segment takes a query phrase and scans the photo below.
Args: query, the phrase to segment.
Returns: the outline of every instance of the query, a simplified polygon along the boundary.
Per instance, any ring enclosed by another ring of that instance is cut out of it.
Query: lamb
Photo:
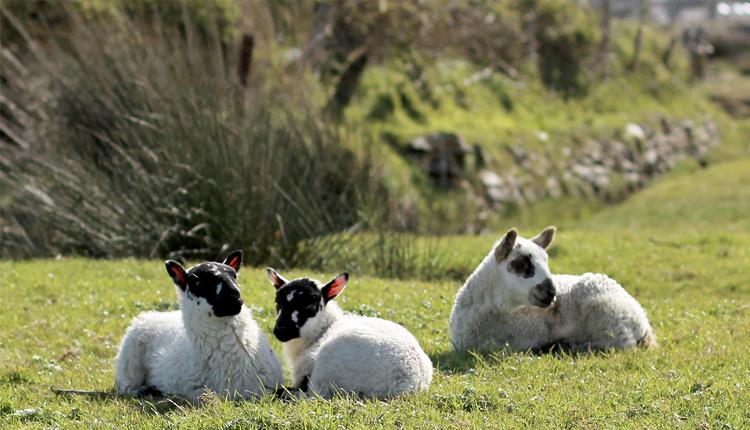
[[[272,350],[266,337],[243,304],[236,278],[242,259],[242,251],[234,251],[221,263],[208,262],[199,264],[187,271],[176,261],[166,261],[166,269],[176,286],[181,310],[170,312],[144,312],[135,318],[123,338],[116,361],[116,385],[120,395],[136,395],[157,392],[179,396],[196,404],[206,390],[231,399],[249,399],[273,392],[283,381],[283,372],[279,361]]]
[[[556,232],[555,227],[549,227],[530,240],[519,237],[515,229],[509,230],[484,259],[459,291],[453,308],[450,323],[451,339],[457,351],[469,350],[486,351],[506,347],[513,351],[542,351],[556,345],[573,352],[625,348],[637,346],[656,347],[656,338],[643,308],[621,285],[604,274],[554,275],[549,272],[547,250]]]
[[[324,285],[315,280],[304,278],[288,281],[270,267],[267,271],[269,279],[276,289],[276,303],[278,314],[273,334],[283,343],[283,348],[287,361],[292,365],[292,390],[299,390],[301,396],[319,396],[330,399],[337,391],[356,394],[360,397],[386,399],[400,394],[413,393],[427,389],[432,379],[432,363],[412,334],[396,323],[382,319],[345,314],[333,300],[345,289],[348,279],[348,273],[340,274]]]

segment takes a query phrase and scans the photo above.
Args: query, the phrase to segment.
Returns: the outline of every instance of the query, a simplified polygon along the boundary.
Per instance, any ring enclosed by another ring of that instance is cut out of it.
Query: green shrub
[[[18,61],[26,70],[37,71],[28,77],[4,68],[5,95],[15,97],[18,105],[36,109],[29,115],[18,115],[18,134],[26,146],[6,144],[2,154],[0,211],[3,233],[2,257],[13,257],[75,254],[99,257],[129,256],[150,257],[161,256],[214,257],[230,248],[244,248],[249,262],[284,264],[292,259],[301,240],[340,230],[356,223],[365,198],[383,198],[381,189],[371,178],[368,158],[347,148],[337,127],[328,126],[317,101],[318,88],[306,74],[256,70],[252,88],[243,89],[235,73],[237,60],[207,39],[184,37],[179,31],[138,24],[124,16],[113,23],[92,18],[72,29],[66,38]],[[226,52],[239,52],[231,43]]]
[[[568,97],[585,93],[589,84],[589,80],[585,72],[586,67],[600,38],[598,31],[598,23],[594,19],[596,15],[582,8],[572,7],[567,0],[539,0],[525,3],[534,26],[537,46],[538,66],[540,77],[547,87],[561,92]]]
[[[216,31],[224,42],[236,35],[240,13],[239,3],[234,0],[81,0],[57,1],[33,0],[24,1],[14,0],[1,0],[0,6],[13,14],[19,21],[23,23],[30,34],[37,37],[57,35],[68,30],[76,24],[71,19],[76,13],[88,17],[98,17],[109,20],[118,20],[123,15],[158,20],[162,25],[187,31],[187,27],[191,27],[204,37],[209,37]],[[2,25],[0,29],[0,34],[5,42],[18,40],[20,36],[12,25]]]

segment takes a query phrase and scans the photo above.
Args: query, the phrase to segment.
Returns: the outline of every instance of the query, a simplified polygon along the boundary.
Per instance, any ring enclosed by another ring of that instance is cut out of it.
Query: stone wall
[[[719,143],[717,126],[710,120],[671,120],[662,118],[656,128],[646,124],[631,123],[603,138],[588,138],[575,143],[570,137],[563,143],[554,141],[555,136],[545,132],[538,132],[535,138],[539,140],[540,145],[504,145],[507,156],[500,160],[488,160],[478,146],[469,147],[459,135],[450,133],[437,133],[416,138],[408,145],[406,151],[433,180],[436,186],[474,189],[479,204],[489,209],[500,210],[508,206],[522,206],[543,198],[567,196],[580,196],[611,201],[619,200],[649,184],[653,179],[672,169],[678,161],[691,157],[704,164],[708,150]],[[474,157],[474,163],[469,164],[465,159]],[[531,146],[541,148],[536,150],[526,149]]]

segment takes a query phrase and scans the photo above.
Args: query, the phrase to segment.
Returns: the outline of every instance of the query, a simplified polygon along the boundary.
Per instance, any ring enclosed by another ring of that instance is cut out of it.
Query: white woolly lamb
[[[242,256],[241,251],[235,251],[222,263],[202,263],[186,271],[178,262],[166,261],[167,270],[176,285],[180,302],[180,311],[166,312],[145,312],[136,317],[124,336],[116,361],[116,384],[119,393],[127,395],[156,391],[181,397],[196,403],[206,390],[234,399],[253,398],[273,391],[284,381],[282,368],[267,339],[253,319],[249,310],[244,307],[236,281],[236,274],[239,270]]]
[[[507,347],[514,351],[543,350],[555,345],[574,351],[599,350],[638,346],[651,347],[656,345],[656,339],[645,312],[638,302],[615,281],[603,274],[555,275],[550,273],[546,249],[554,239],[555,227],[549,227],[537,236],[529,240],[518,237],[515,229],[511,229],[492,249],[458,292],[451,316],[450,327],[453,344],[457,350],[490,350]]]
[[[398,324],[381,319],[344,314],[337,304],[331,300],[344,290],[349,276],[345,273],[336,277],[323,287],[316,281],[305,278],[288,281],[272,269],[268,269],[268,277],[277,290],[276,299],[278,314],[274,334],[282,342],[287,360],[293,367],[292,386],[306,394],[330,398],[338,390],[369,398],[389,398],[396,395],[426,390],[430,384],[433,370],[431,361],[412,334]]]

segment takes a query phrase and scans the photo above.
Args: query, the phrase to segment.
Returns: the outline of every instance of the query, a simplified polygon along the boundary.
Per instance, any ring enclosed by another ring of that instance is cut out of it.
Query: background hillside
[[[744,2],[685,0],[480,0],[301,2],[254,0],[78,0],[69,2],[0,0],[0,427],[5,428],[525,428],[750,428],[750,306],[750,31]],[[274,323],[273,292],[261,267],[270,264],[289,277],[305,275],[323,279],[347,269],[353,277],[339,302],[346,311],[394,320],[412,332],[435,364],[434,383],[426,393],[383,402],[346,397],[295,402],[263,401],[235,403],[209,397],[197,408],[166,398],[114,398],[112,365],[119,340],[133,317],[144,310],[176,310],[175,291],[162,266],[164,257],[195,261],[217,258],[241,247],[246,263],[239,275],[243,298],[266,333]],[[513,225],[526,237],[554,224],[559,232],[549,252],[554,273],[604,272],[616,279],[644,306],[659,339],[658,349],[582,354],[454,354],[447,326],[456,291],[503,232]],[[100,396],[56,395],[52,388],[100,389]]]
[[[750,332],[750,289],[746,277],[750,261],[750,238],[747,215],[750,188],[737,185],[750,182],[750,162],[744,160],[713,166],[701,171],[674,173],[627,202],[604,210],[589,220],[565,223],[550,251],[550,268],[555,272],[604,271],[617,279],[646,308],[660,342],[658,349],[575,355],[503,353],[459,355],[451,351],[447,323],[459,280],[402,280],[353,275],[346,292],[337,300],[346,311],[390,319],[404,325],[416,336],[437,367],[430,391],[386,402],[366,401],[348,397],[285,403],[271,400],[236,403],[211,399],[198,408],[164,399],[124,399],[55,395],[50,387],[112,390],[112,362],[120,337],[133,316],[142,311],[174,309],[174,289],[160,262],[136,260],[102,261],[76,258],[57,261],[0,262],[0,410],[0,420],[6,428],[176,427],[249,428],[491,428],[502,427],[557,428],[561,425],[580,428],[702,427],[743,428],[750,424],[747,351]],[[243,268],[238,278],[245,296],[263,330],[269,333],[274,322],[273,291],[262,269]],[[495,236],[455,236],[446,239],[441,266],[467,273],[491,247]],[[294,271],[283,272],[290,277],[305,275],[325,279],[337,272]],[[534,227],[520,230],[525,237],[539,231]]]
[[[659,23],[663,2],[645,2],[628,19],[619,2],[525,1],[349,2],[335,3],[214,0],[208,2],[140,1],[6,2],[2,4],[1,193],[0,198],[1,255],[6,258],[57,256],[214,258],[228,249],[244,248],[251,263],[293,267],[331,268],[344,261],[363,260],[362,270],[390,275],[425,272],[436,257],[410,248],[410,237],[497,231],[517,222],[531,223],[543,212],[554,212],[550,223],[579,218],[627,198],[668,171],[743,157],[748,153],[746,27],[718,16],[697,26]]]

